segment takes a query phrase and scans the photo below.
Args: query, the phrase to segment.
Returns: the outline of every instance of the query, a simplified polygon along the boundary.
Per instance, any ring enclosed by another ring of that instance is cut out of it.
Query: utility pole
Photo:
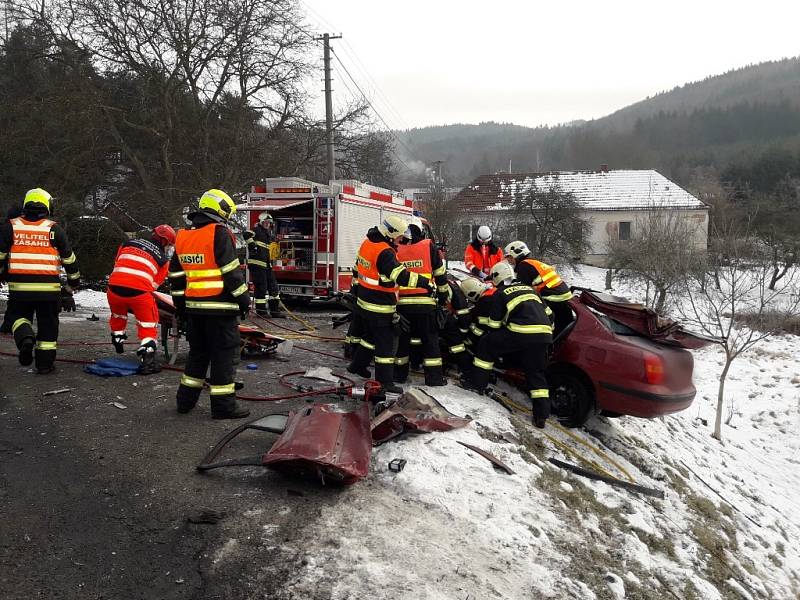
[[[330,58],[330,40],[341,39],[342,35],[333,36],[327,33],[314,39],[323,41],[324,59],[325,88],[326,122],[327,154],[327,176],[329,181],[335,179],[334,141],[333,132],[333,121],[332,98]]]

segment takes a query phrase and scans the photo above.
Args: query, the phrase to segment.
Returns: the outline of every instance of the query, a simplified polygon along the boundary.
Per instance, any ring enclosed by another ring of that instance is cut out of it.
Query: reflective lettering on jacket
[[[396,292],[399,288],[393,280],[380,274],[377,267],[377,258],[384,250],[392,248],[385,242],[374,242],[366,238],[360,247],[356,259],[356,267],[358,274],[358,284],[366,289],[370,289],[385,292]]]
[[[397,251],[397,258],[401,265],[410,271],[425,276],[429,281],[433,280],[432,252],[432,242],[427,238],[416,243],[400,245]],[[398,304],[426,304],[435,305],[436,301],[425,288],[400,286]]]
[[[186,279],[185,295],[187,308],[192,309],[226,310],[237,311],[239,304],[223,300],[224,285],[223,275],[240,267],[238,258],[225,265],[217,265],[214,252],[215,225],[207,225],[196,229],[183,229],[178,232],[175,252]],[[172,272],[171,277],[178,275]]]
[[[57,282],[60,272],[61,260],[58,250],[52,245],[53,233],[52,229],[54,222],[48,219],[43,219],[36,221],[28,221],[22,218],[16,218],[11,221],[13,232],[13,239],[8,258],[8,275],[36,275],[53,277]]]

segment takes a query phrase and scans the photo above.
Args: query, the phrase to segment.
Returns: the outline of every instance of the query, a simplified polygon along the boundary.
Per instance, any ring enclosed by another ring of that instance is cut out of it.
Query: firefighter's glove
[[[452,299],[452,289],[449,284],[444,292],[440,290],[438,292],[438,300],[440,305],[443,306],[447,305]]]
[[[340,301],[343,307],[349,311],[353,312],[356,308],[357,300],[355,295],[349,292],[342,294]]]
[[[395,329],[398,333],[408,333],[410,330],[410,321],[406,318],[398,313],[394,313],[392,322]]]
[[[239,313],[242,319],[246,319],[249,313],[250,309],[250,297],[249,292],[245,292],[240,296],[238,297],[239,309]]]
[[[473,267],[470,272],[471,272],[471,274],[477,277],[479,277],[482,275],[482,271],[476,267]]]
[[[61,294],[61,307],[62,311],[69,312],[76,312],[76,305],[73,294],[69,291],[63,288],[62,287]]]

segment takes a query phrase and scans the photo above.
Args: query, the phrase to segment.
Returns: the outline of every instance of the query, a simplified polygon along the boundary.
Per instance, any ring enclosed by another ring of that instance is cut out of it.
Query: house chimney
[[[608,164],[601,164],[600,167],[600,172],[606,173],[609,171],[609,167]]]

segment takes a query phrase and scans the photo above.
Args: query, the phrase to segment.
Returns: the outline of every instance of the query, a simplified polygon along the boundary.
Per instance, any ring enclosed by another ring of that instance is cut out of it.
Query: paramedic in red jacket
[[[464,261],[467,270],[474,276],[484,279],[490,272],[492,267],[496,264],[502,261],[504,257],[502,248],[495,245],[492,240],[492,233],[490,228],[484,225],[478,228],[476,236],[474,240],[468,244],[465,250]]]
[[[134,239],[124,242],[118,250],[113,270],[110,276],[107,292],[108,303],[111,310],[110,325],[112,342],[118,354],[124,352],[123,341],[127,339],[126,328],[129,311],[133,313],[137,321],[137,333],[141,344],[137,352],[141,362],[139,373],[148,374],[160,372],[160,368],[155,359],[157,347],[156,341],[159,319],[158,311],[152,292],[160,286],[167,276],[169,259],[166,249],[175,245],[176,233],[170,225],[162,224],[154,229],[150,240]]]

